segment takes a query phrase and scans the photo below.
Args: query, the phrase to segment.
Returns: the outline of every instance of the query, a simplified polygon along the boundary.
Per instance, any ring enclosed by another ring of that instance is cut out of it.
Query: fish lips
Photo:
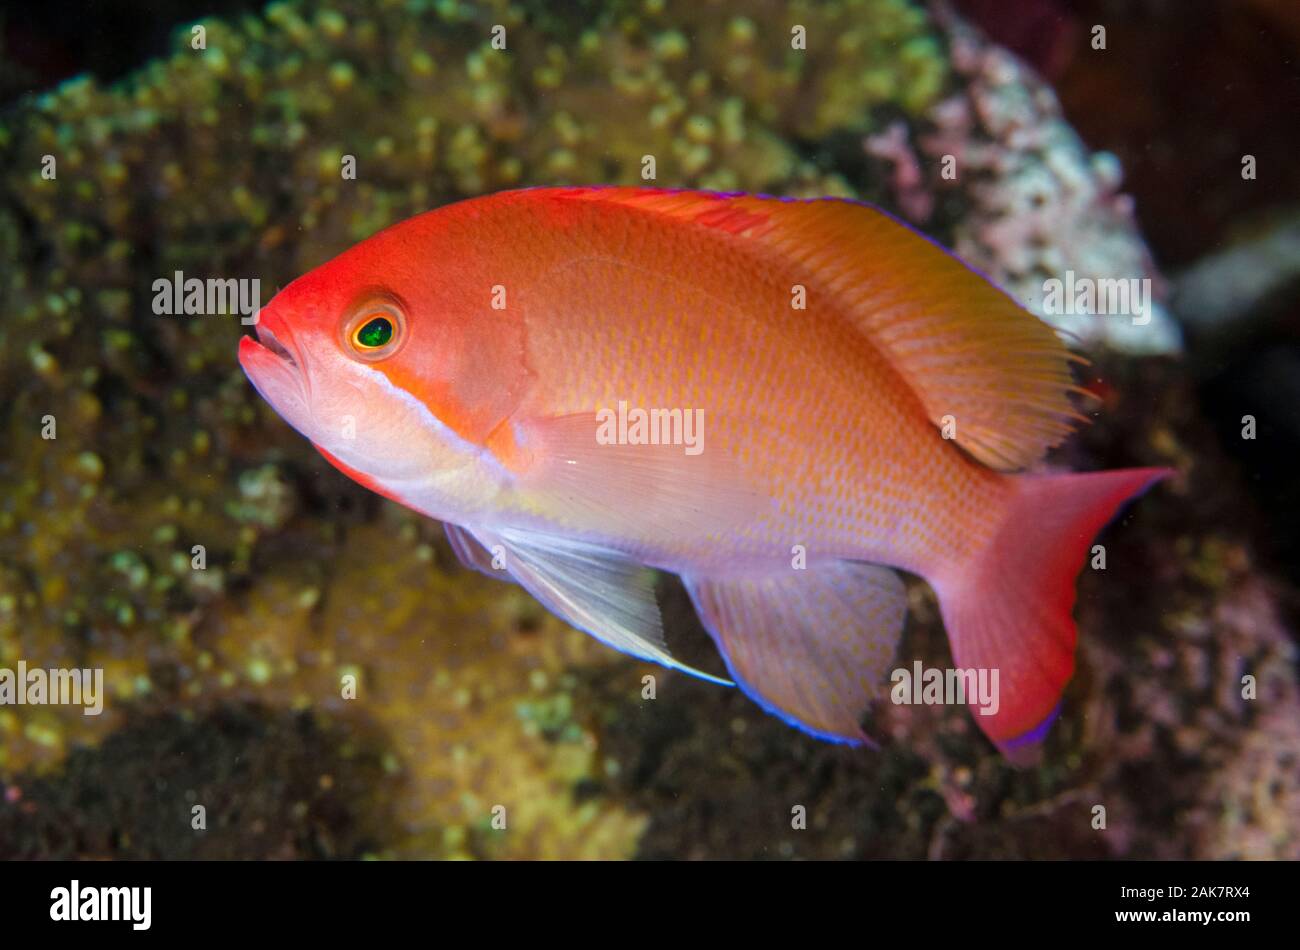
[[[242,368],[260,395],[283,417],[301,432],[309,419],[308,399],[305,370],[291,335],[285,329],[278,334],[268,326],[264,315],[256,326],[257,337],[245,336],[240,339],[238,357]]]

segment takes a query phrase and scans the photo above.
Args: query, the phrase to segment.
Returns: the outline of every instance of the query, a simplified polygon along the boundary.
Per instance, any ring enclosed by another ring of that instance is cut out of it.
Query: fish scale
[[[529,363],[538,370],[538,386],[523,408],[567,412],[628,405],[702,409],[708,450],[738,456],[753,487],[776,502],[776,512],[758,512],[734,554],[765,555],[788,562],[792,543],[802,543],[821,557],[855,557],[900,566],[924,575],[957,545],[975,544],[990,531],[988,512],[998,510],[999,480],[940,437],[898,375],[889,371],[879,352],[835,312],[836,301],[809,275],[784,262],[765,260],[757,247],[735,246],[734,236],[677,220],[671,228],[651,230],[632,207],[615,221],[591,204],[589,217],[570,222],[554,239],[557,276],[547,273],[546,260],[530,261],[542,275],[518,274],[508,279],[522,287],[538,286],[547,303],[534,310],[531,292],[524,302]],[[635,249],[630,265],[595,259],[588,265],[573,264],[606,242]],[[681,539],[668,557],[712,559],[723,552]],[[720,340],[744,341],[743,345],[706,350],[698,345],[704,326]],[[790,309],[792,285],[812,285],[808,310]],[[520,226],[542,228],[546,212],[524,212]],[[622,328],[620,335],[589,331],[594,319]],[[620,286],[619,299],[611,304],[602,288]],[[710,260],[709,268],[687,268],[691,260]],[[709,375],[689,371],[695,362],[709,367]],[[628,349],[619,344],[628,336],[640,344]],[[757,415],[765,425],[747,425]]]

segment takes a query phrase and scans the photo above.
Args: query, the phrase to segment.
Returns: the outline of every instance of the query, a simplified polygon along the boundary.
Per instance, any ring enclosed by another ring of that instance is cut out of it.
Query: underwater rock
[[[1296,852],[1278,809],[1293,804],[1295,694],[1279,684],[1288,661],[1272,619],[1272,592],[1231,582],[1191,589],[1187,612],[1213,620],[1267,678],[1276,709],[1262,716],[1232,706],[1217,679],[1195,681],[1217,712],[1200,716],[1180,700],[1192,673],[1229,663],[1206,635],[1179,648],[1182,665],[1161,665],[1159,620],[1137,616],[1130,593],[1182,581],[1193,563],[1212,573],[1231,549],[1157,495],[1136,514],[1141,552],[1191,537],[1157,580],[1117,570],[1084,601],[1082,674],[1069,701],[1101,731],[1084,735],[1067,714],[1043,770],[1016,774],[972,730],[963,711],[909,710],[880,722],[890,750],[879,755],[829,747],[795,733],[732,692],[629,661],[558,623],[517,589],[456,568],[437,527],[364,491],[333,470],[257,398],[235,363],[238,315],[156,316],[151,283],[176,273],[283,284],[392,221],[471,194],[527,184],[611,182],[863,197],[912,215],[1026,301],[1059,270],[1155,277],[1109,162],[1089,156],[1061,119],[1051,93],[1014,61],[960,26],[903,0],[753,3],[743,15],[701,2],[616,3],[600,14],[558,4],[284,1],[234,21],[206,20],[207,48],[195,51],[182,30],[174,52],[111,88],[80,78],[23,105],[0,123],[0,389],[6,450],[0,454],[0,665],[103,667],[109,698],[100,718],[59,707],[0,708],[0,785],[47,817],[94,785],[107,764],[140,754],[140,737],[187,736],[228,746],[243,736],[258,750],[247,770],[221,777],[225,802],[250,801],[286,767],[294,780],[255,811],[272,828],[283,804],[337,773],[332,751],[367,763],[338,806],[294,819],[353,824],[248,852],[231,839],[207,843],[201,854],[566,857],[997,854],[1003,839],[1074,802],[1081,822],[1098,787],[1121,815],[1142,806],[1122,776],[1175,764],[1199,787],[1120,842],[1061,836],[1057,852],[1149,854],[1185,811],[1201,823],[1194,854]],[[1084,465],[1186,462],[1182,440],[1149,424],[1159,389],[1119,361],[1109,365],[1132,417],[1095,427],[1076,461]],[[105,856],[112,843],[21,837],[11,813],[0,814],[0,854]],[[1085,338],[1147,353],[1176,345],[1163,312],[1138,339],[1117,322],[1070,324]],[[917,589],[911,645],[932,666],[946,657],[933,607]],[[684,638],[700,633],[669,582],[666,616]],[[269,725],[226,730],[223,710],[252,706]],[[200,854],[172,838],[118,854]],[[933,178],[948,152],[966,169],[953,183]],[[1210,460],[1196,477],[1212,488],[1228,477]],[[808,807],[811,833],[790,829],[793,806]],[[1178,742],[1202,745],[1205,764],[1180,759]],[[791,26],[806,27],[806,56],[791,50]],[[321,732],[307,742],[292,724],[301,713]],[[491,46],[492,26],[505,26],[509,56]],[[197,777],[178,770],[177,809]],[[1141,668],[1130,673],[1132,635],[1141,633]],[[147,783],[149,770],[124,770],[119,783]],[[658,699],[642,698],[646,675],[657,676]],[[1210,791],[1236,810],[1216,818]]]
[[[903,215],[921,228],[931,224],[932,209],[946,201],[959,203],[949,242],[953,250],[1039,316],[1089,347],[1106,346],[1134,354],[1174,353],[1182,347],[1179,329],[1165,303],[1166,285],[1136,227],[1132,199],[1120,192],[1121,170],[1113,155],[1090,152],[1062,116],[1060,104],[1050,88],[1013,55],[989,42],[938,3],[937,21],[945,28],[956,90],[927,110],[919,121],[901,121],[864,141],[864,149],[894,166],[892,186]],[[1145,311],[1138,315],[1097,313],[1094,308],[1075,310],[1049,299],[1047,281],[1086,284],[1118,280],[1150,291]]]
[[[0,708],[0,774],[22,785],[141,716],[246,699],[276,707],[321,709],[338,700],[337,670],[302,685],[325,643],[348,669],[373,661],[357,704],[371,708],[378,734],[395,736],[392,768],[411,777],[398,807],[403,830],[384,853],[461,856],[629,855],[645,818],[590,793],[617,764],[598,754],[563,685],[572,667],[624,661],[538,614],[507,588],[440,564],[441,532],[353,486],[325,464],[255,396],[235,361],[239,314],[163,315],[153,312],[154,282],[181,272],[188,278],[258,280],[269,291],[395,220],[474,193],[525,184],[601,181],[849,195],[845,177],[806,157],[807,144],[840,129],[866,135],[878,107],[915,114],[935,100],[948,76],[941,48],[923,9],[903,0],[755,4],[746,16],[713,4],[621,2],[604,9],[387,0],[381,3],[274,2],[259,16],[204,21],[206,46],[193,49],[190,29],[178,30],[174,52],[108,88],[82,77],[25,103],[0,123],[3,199],[0,203],[0,396],[9,409],[0,466],[0,661],[103,667],[109,699],[100,718],[57,707]],[[410,576],[411,614],[347,620],[334,613],[355,577],[380,592]],[[489,810],[506,803],[513,833],[493,834]],[[643,180],[644,156],[654,156],[658,178]],[[517,613],[531,618],[537,634],[519,634]],[[515,605],[484,620],[482,603]],[[792,49],[793,27],[806,31],[806,50]],[[506,51],[491,45],[496,25],[505,27]],[[373,526],[394,520],[405,542]]]
[[[382,740],[365,734],[364,724],[352,723],[346,728],[323,729],[307,714],[236,705],[194,715],[177,713],[132,720],[96,747],[75,749],[57,775],[7,785],[0,799],[0,839],[6,859],[54,859],[215,860],[359,858],[377,854],[395,833],[382,763]]]
[[[1198,261],[1178,276],[1174,288],[1174,303],[1181,320],[1200,340],[1225,344],[1270,324],[1294,299],[1294,290],[1300,287],[1300,213],[1293,212],[1273,222],[1264,223],[1259,230]]]

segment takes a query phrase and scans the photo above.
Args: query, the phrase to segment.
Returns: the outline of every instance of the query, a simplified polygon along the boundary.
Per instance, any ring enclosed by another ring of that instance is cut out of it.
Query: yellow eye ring
[[[376,361],[391,357],[404,344],[406,335],[406,323],[403,310],[397,302],[387,296],[366,298],[359,306],[352,308],[342,325],[342,337],[350,353],[357,358],[366,361]]]

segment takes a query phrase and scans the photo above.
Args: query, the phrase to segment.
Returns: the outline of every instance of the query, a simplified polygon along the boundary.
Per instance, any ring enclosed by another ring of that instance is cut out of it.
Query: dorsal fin
[[[634,207],[728,233],[808,272],[808,294],[833,294],[837,306],[889,359],[920,399],[931,421],[940,427],[947,415],[953,418],[956,442],[981,462],[998,470],[1028,467],[1073,430],[1073,421],[1087,421],[1073,409],[1069,393],[1081,393],[1070,373],[1071,355],[1052,329],[959,259],[878,209],[843,199],[783,199],[761,196],[617,187],[530,189],[557,199],[605,202]]]

